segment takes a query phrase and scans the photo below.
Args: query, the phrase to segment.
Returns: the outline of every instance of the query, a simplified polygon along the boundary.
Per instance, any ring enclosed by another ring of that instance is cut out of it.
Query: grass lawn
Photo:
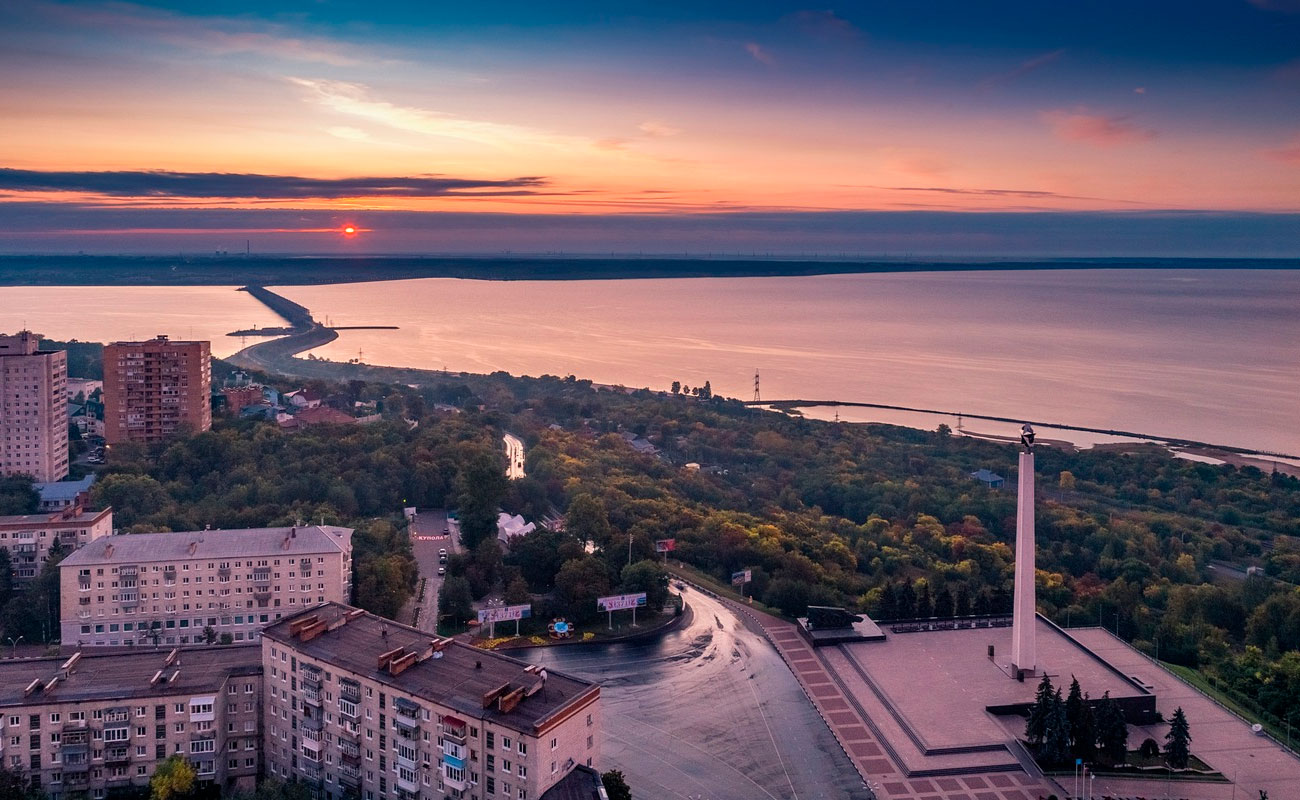
[[[1194,669],[1166,662],[1159,662],[1167,669],[1188,683],[1194,686],[1249,722],[1261,724],[1268,733],[1281,742],[1286,742],[1288,737],[1285,728],[1271,723],[1261,718],[1254,712],[1239,703],[1210,684],[1203,674]]]
[[[765,605],[755,600],[751,604],[749,596],[742,598],[739,592],[729,584],[725,584],[709,575],[685,564],[669,564],[668,570],[671,574],[705,587],[719,595],[736,601],[749,603],[753,607],[761,611],[786,620],[793,621],[780,610]]]

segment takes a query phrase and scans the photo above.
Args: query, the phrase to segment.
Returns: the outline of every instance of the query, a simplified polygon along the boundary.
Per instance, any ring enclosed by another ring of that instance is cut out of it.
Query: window
[[[527,755],[527,744],[523,741],[518,741],[517,747],[519,754],[525,756]],[[553,741],[552,747],[554,750],[554,739]]]

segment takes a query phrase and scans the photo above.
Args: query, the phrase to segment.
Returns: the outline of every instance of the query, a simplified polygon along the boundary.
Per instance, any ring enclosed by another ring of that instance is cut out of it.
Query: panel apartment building
[[[294,527],[117,535],[96,540],[60,561],[61,613],[61,642],[66,646],[180,645],[202,642],[207,627],[237,643],[257,640],[262,628],[309,606],[351,600],[352,529],[333,526]]]
[[[337,603],[302,611],[265,629],[262,639],[264,690],[263,755],[269,777],[305,781],[325,800],[549,800],[545,793],[581,767],[590,767],[602,744],[598,685],[445,639]]]
[[[116,790],[147,786],[157,764],[174,754],[184,755],[195,766],[200,782],[213,782],[227,792],[251,789],[261,768],[260,732],[262,687],[260,649],[254,646],[220,646],[197,649],[114,654],[77,654],[67,659],[25,659],[0,661],[0,757],[6,766],[35,779],[52,800],[105,797]]]
[[[68,475],[69,467],[66,351],[39,350],[39,337],[26,330],[16,335],[0,336],[0,468],[0,474],[30,474],[39,482],[57,481]]]
[[[125,442],[157,442],[172,436],[184,425],[196,432],[211,428],[211,374],[209,341],[172,341],[162,334],[154,339],[141,342],[116,342],[105,346],[103,356],[104,386],[103,391],[105,440],[110,445]]]
[[[77,504],[54,512],[25,515],[0,516],[0,547],[9,550],[13,577],[20,583],[29,581],[38,576],[56,540],[65,553],[78,549],[98,539],[111,535],[113,518],[111,508],[100,511],[85,511]]]

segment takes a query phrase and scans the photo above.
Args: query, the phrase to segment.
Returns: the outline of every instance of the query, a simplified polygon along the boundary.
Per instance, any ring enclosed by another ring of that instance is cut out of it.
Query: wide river
[[[879,403],[1050,421],[1300,454],[1300,270],[1048,270],[1044,271],[842,275],[822,277],[510,282],[432,279],[276,289],[334,325],[397,324],[402,330],[347,331],[315,355],[338,360],[480,372],[573,375],[608,384],[667,389],[674,380],[693,387],[709,381],[715,393],[751,399],[758,370],[763,399],[828,399]],[[223,333],[252,325],[279,324],[269,311],[230,287],[0,288],[0,330],[25,325],[55,338],[108,339],[157,334],[211,338],[216,354],[232,353],[242,342]],[[858,410],[844,418],[909,422],[888,412]],[[994,423],[968,423],[970,428],[994,429]]]

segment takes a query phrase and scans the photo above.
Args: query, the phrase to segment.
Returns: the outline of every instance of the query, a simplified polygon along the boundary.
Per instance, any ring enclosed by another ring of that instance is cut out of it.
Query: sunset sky
[[[834,251],[870,254],[1072,255],[1177,254],[1300,255],[1300,1],[1056,3],[888,2],[809,7],[781,2],[457,3],[314,2],[268,3],[6,3],[0,40],[0,188],[0,252],[242,250],[246,239],[261,252],[438,252],[560,249]]]

